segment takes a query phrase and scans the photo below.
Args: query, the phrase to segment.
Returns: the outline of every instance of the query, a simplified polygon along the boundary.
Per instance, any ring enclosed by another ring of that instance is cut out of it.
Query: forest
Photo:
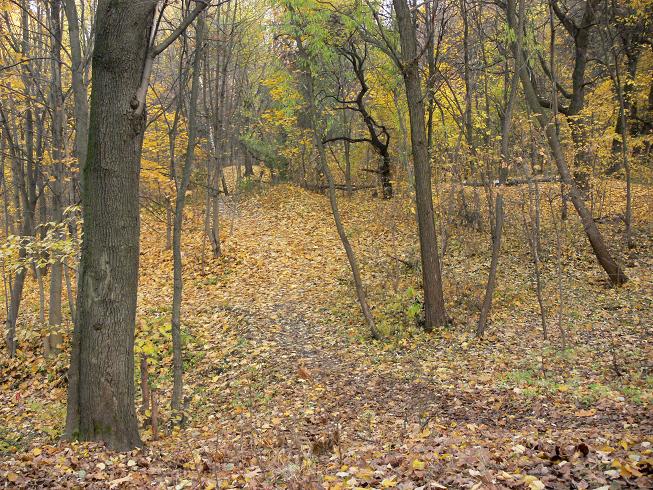
[[[653,489],[653,2],[649,0],[0,0],[0,253],[3,331],[0,353],[0,488],[341,490],[348,489]]]

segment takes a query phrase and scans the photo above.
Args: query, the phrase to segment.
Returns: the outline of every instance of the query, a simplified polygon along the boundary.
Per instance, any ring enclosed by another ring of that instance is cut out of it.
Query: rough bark
[[[178,27],[158,45],[154,44],[156,32],[152,25],[158,1],[100,0],[96,8],[95,43],[87,156],[82,175],[82,203],[84,226],[79,273],[77,318],[73,336],[69,382],[66,433],[67,438],[104,441],[111,449],[125,450],[142,445],[138,431],[134,400],[134,338],[138,277],[140,221],[139,210],[139,185],[140,163],[145,125],[145,98],[154,59],[173,42],[208,4],[201,2],[183,19]]]
[[[155,6],[155,1],[100,0],[97,7],[88,150],[82,176],[83,241],[81,251],[78,292],[78,313],[74,331],[69,380],[66,434],[68,438],[103,441],[112,449],[127,450],[141,445],[134,403],[134,335],[138,277],[140,220],[138,203],[140,162],[145,120],[144,111],[136,112],[139,106],[136,94],[141,84],[143,69],[148,53]]]
[[[402,70],[406,91],[409,113],[415,180],[416,203],[423,279],[425,318],[425,330],[432,330],[434,326],[443,325],[447,320],[444,304],[436,234],[431,181],[431,169],[426,142],[425,114],[420,75],[418,67],[418,59],[416,27],[406,0],[393,0],[401,42]]]

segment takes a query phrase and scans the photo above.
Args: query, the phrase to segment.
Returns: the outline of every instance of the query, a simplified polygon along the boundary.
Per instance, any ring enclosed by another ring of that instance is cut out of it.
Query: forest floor
[[[161,220],[144,212],[136,349],[149,355],[149,379],[157,388],[160,416],[158,440],[154,440],[150,426],[141,430],[146,447],[126,454],[113,453],[96,444],[59,442],[65,411],[65,353],[56,359],[44,360],[39,347],[38,303],[33,284],[26,299],[18,338],[22,347],[16,360],[0,363],[0,484],[11,487],[332,489],[349,488],[439,489],[653,488],[653,337],[653,231],[648,203],[653,202],[651,189],[637,189],[635,250],[622,250],[618,221],[601,225],[619,254],[631,279],[623,288],[611,289],[593,259],[575,216],[563,225],[547,199],[553,188],[542,188],[542,270],[548,337],[544,339],[519,201],[524,198],[516,188],[508,195],[506,229],[494,305],[486,337],[478,339],[473,335],[489,263],[489,233],[470,230],[451,219],[443,267],[450,325],[427,334],[416,328],[410,312],[420,287],[411,199],[378,200],[362,194],[340,200],[350,239],[358,254],[373,311],[386,340],[372,341],[360,318],[345,257],[325,197],[283,184],[226,201],[222,218],[223,256],[214,260],[202,236],[202,206],[189,205],[184,241],[185,285],[182,315],[186,348],[186,421],[182,429],[168,424],[171,376],[169,330],[172,261]],[[557,274],[556,229],[560,230],[563,273]],[[607,198],[603,204],[607,218],[616,214]],[[562,288],[562,320],[559,324],[559,284]]]

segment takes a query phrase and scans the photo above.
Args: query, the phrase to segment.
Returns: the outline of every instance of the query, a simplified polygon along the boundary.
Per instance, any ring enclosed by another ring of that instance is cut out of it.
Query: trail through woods
[[[23,487],[155,488],[533,488],[648,488],[653,470],[650,406],[650,335],[642,334],[643,324],[651,321],[651,233],[641,226],[639,255],[630,257],[632,281],[622,290],[609,289],[599,279],[590,252],[585,249],[564,278],[569,284],[567,322],[572,348],[562,352],[555,331],[549,341],[542,341],[523,236],[507,237],[489,335],[481,341],[471,336],[478,316],[473,301],[481,297],[488,259],[482,252],[485,235],[475,235],[479,245],[451,242],[443,267],[454,325],[427,335],[408,325],[397,333],[387,329],[385,342],[371,342],[358,312],[345,259],[324,197],[284,185],[226,202],[222,209],[223,257],[211,259],[209,243],[203,244],[201,205],[190,204],[183,248],[185,290],[182,308],[186,363],[185,386],[186,425],[182,429],[169,426],[170,360],[168,340],[173,258],[164,249],[164,224],[144,213],[136,348],[150,353],[150,380],[159,392],[160,438],[154,441],[149,426],[142,431],[147,448],[126,454],[111,453],[96,444],[58,443],[65,400],[65,355],[49,364],[38,352],[38,334],[22,333],[23,350],[16,361],[3,361],[4,383],[0,413],[0,481]],[[348,231],[360,258],[374,313],[381,325],[401,322],[391,306],[403,296],[410,270],[393,255],[409,263],[416,256],[410,201],[401,197],[388,202],[360,196],[341,200]],[[554,325],[555,299],[554,260],[545,263],[550,321]],[[571,242],[583,232],[574,222],[564,239]],[[517,225],[521,219],[514,204],[507,217]],[[610,353],[611,335],[623,346]],[[544,233],[544,248],[551,254],[550,238]],[[640,302],[629,301],[636,292]]]

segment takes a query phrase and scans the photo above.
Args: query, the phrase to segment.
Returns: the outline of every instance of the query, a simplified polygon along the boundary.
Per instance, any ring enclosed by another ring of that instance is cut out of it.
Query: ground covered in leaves
[[[145,448],[125,454],[113,453],[96,444],[59,442],[65,414],[67,353],[47,361],[41,354],[36,293],[30,287],[19,326],[20,351],[16,360],[2,360],[0,406],[0,482],[7,487],[181,488],[396,488],[400,489],[479,488],[653,488],[653,426],[651,416],[653,373],[651,322],[653,318],[653,232],[650,219],[651,190],[638,188],[634,250],[623,249],[619,222],[607,199],[602,227],[632,280],[620,289],[609,288],[590,252],[577,219],[560,222],[558,204],[547,199],[556,189],[542,188],[541,260],[548,337],[545,341],[534,289],[533,268],[523,226],[528,211],[522,212],[523,190],[511,190],[507,198],[507,221],[493,312],[486,337],[473,337],[489,261],[489,231],[465,228],[445,204],[441,231],[448,237],[443,265],[450,326],[426,335],[415,326],[419,302],[418,253],[412,204],[408,195],[385,202],[362,194],[340,200],[350,239],[358,254],[373,311],[386,340],[372,342],[357,310],[346,260],[334,228],[326,198],[286,184],[248,192],[225,201],[222,217],[223,256],[214,260],[203,238],[201,205],[189,205],[184,243],[185,283],[183,321],[186,349],[186,421],[182,428],[169,424],[171,255],[166,249],[163,221],[145,212],[143,222],[137,349],[149,355],[151,383],[157,388],[159,403],[159,437],[155,440],[143,412]],[[562,272],[557,274],[556,228],[560,231]]]

